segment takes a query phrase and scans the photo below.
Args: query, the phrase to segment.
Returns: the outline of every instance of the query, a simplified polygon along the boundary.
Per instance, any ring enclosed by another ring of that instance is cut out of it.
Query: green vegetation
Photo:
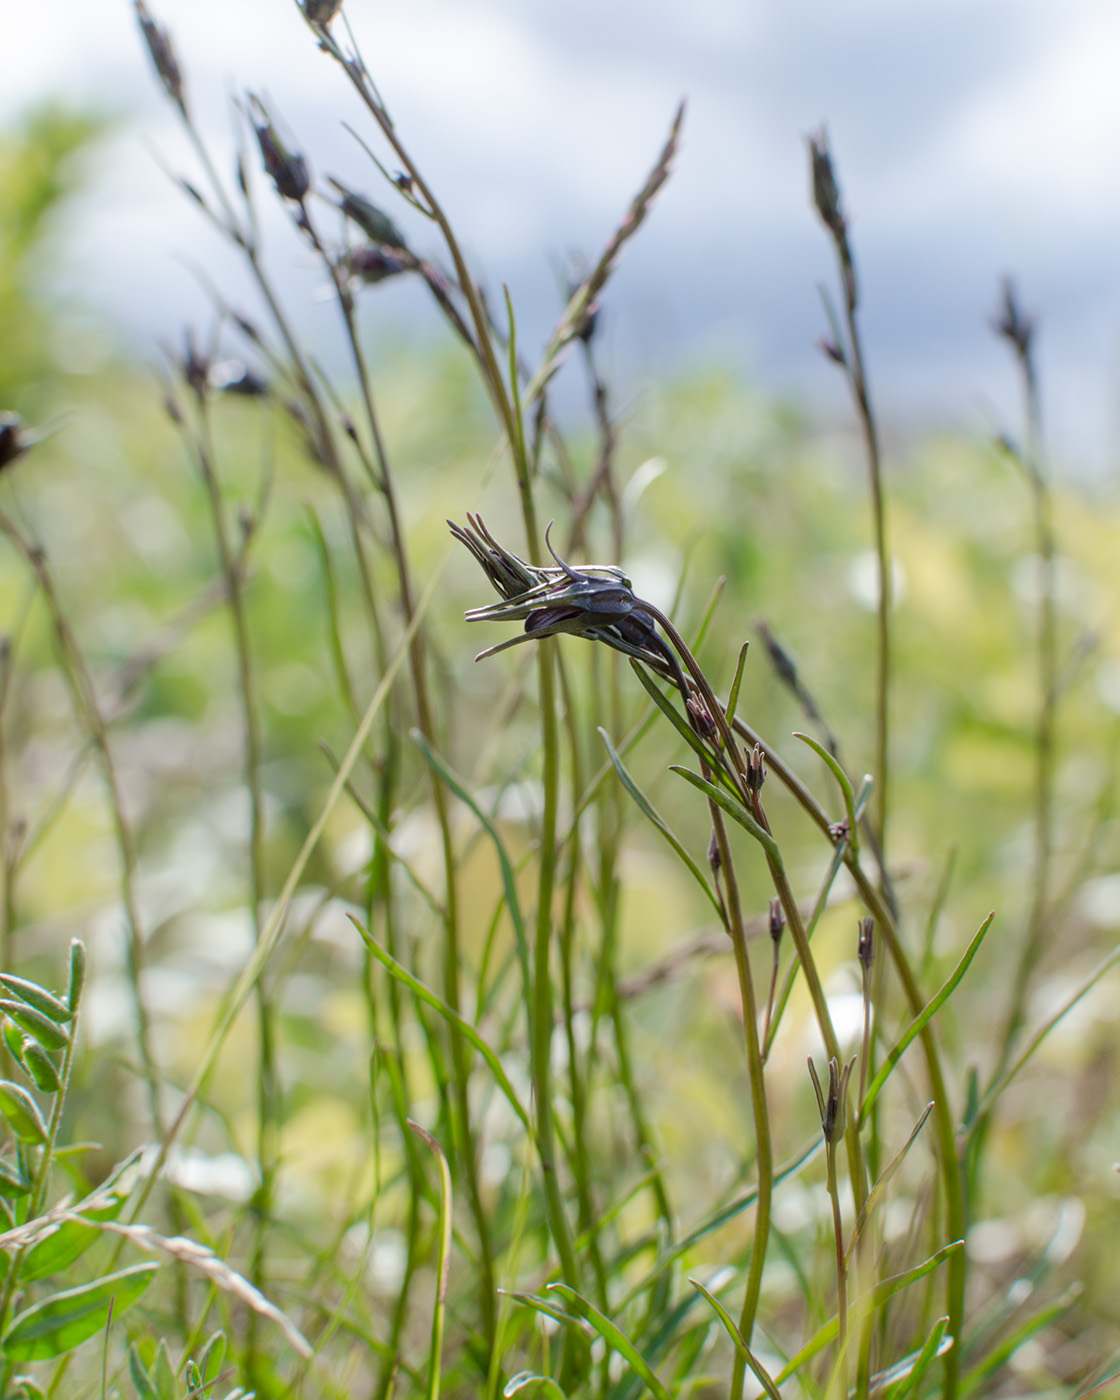
[[[162,385],[124,364],[85,377],[51,370],[51,307],[27,289],[88,123],[41,117],[5,146],[0,407],[55,430],[39,439],[12,417],[2,426],[0,676],[0,1200],[6,1267],[0,1303],[0,1396],[572,1397],[1089,1396],[1120,1368],[1116,994],[1120,911],[1118,499],[1053,485],[1038,432],[1032,332],[1008,287],[998,326],[1027,389],[1026,422],[999,445],[936,438],[878,457],[873,346],[860,346],[856,261],[824,138],[812,144],[816,204],[840,260],[829,352],[855,392],[850,441],[712,371],[649,389],[624,423],[598,370],[594,313],[617,257],[671,172],[680,118],[606,252],[575,292],[540,363],[516,340],[513,310],[484,298],[431,191],[325,3],[309,19],[309,61],[334,62],[367,107],[369,145],[400,179],[370,200],[330,184],[259,101],[245,104],[263,166],[227,188],[191,126],[190,90],[168,38],[138,5],[158,75],[196,142],[192,200],[242,253],[246,280],[203,333],[174,335]],[[276,196],[334,288],[347,372],[331,381],[300,345],[272,283],[256,206]],[[379,280],[413,278],[451,330],[442,351],[377,353]],[[555,374],[585,383],[591,413],[571,432],[549,412]],[[429,244],[407,248],[397,227],[401,197],[429,220]]]

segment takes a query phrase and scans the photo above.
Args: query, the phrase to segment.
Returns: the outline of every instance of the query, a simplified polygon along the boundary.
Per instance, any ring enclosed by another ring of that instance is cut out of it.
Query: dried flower
[[[182,74],[168,31],[157,24],[150,16],[142,0],[134,0],[135,8],[145,42],[154,66],[167,94],[186,116],[186,110]]]
[[[252,103],[255,115],[254,125],[266,173],[271,177],[277,190],[283,198],[302,204],[310,188],[310,177],[307,163],[302,155],[289,151],[282,141],[260,102],[252,97]]]
[[[831,1058],[828,1065],[829,1079],[827,1095],[823,1091],[811,1056],[808,1065],[820,1113],[822,1132],[826,1143],[833,1147],[842,1137],[846,1126],[847,1114],[847,1087],[849,1078],[855,1062],[855,1057],[840,1071],[836,1057]]]
[[[504,602],[466,612],[468,621],[525,621],[524,634],[481,652],[478,660],[525,641],[567,631],[603,643],[646,664],[659,675],[676,683],[686,699],[690,693],[676,656],[658,632],[653,618],[634,594],[630,579],[614,565],[587,565],[575,570],[556,554],[546,530],[546,542],[558,567],[542,567],[529,564],[500,545],[486,528],[480,517],[468,515],[467,529],[448,522],[453,535],[471,550]]]
[[[343,268],[354,278],[368,285],[373,285],[403,272],[416,269],[415,260],[409,255],[375,244],[370,244],[351,250],[343,259]]]
[[[686,701],[686,709],[692,729],[701,738],[716,747],[722,746],[722,738],[716,722],[711,714],[703,697],[698,692],[689,695]]]
[[[407,246],[405,239],[388,215],[364,196],[352,191],[331,176],[328,181],[342,197],[338,206],[344,214],[360,227],[372,243],[405,250]]]

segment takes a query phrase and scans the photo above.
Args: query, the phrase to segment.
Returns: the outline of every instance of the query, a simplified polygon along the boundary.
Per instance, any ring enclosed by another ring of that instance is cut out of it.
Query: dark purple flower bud
[[[230,359],[212,367],[209,376],[210,387],[223,393],[245,397],[262,397],[267,395],[269,391],[267,382],[237,359]]]
[[[305,0],[304,11],[308,19],[314,23],[325,25],[329,24],[341,10],[343,0]]]
[[[698,736],[717,747],[722,746],[722,739],[716,723],[710,712],[704,699],[699,693],[693,692],[688,698],[686,705],[691,727]]]
[[[0,471],[28,450],[30,444],[21,419],[14,412],[1,412],[0,417]]]
[[[874,919],[869,916],[860,919],[859,924],[857,954],[860,962],[865,970],[870,970],[874,956]]]
[[[356,248],[346,255],[344,265],[350,274],[365,284],[372,285],[411,269],[416,265],[411,257],[382,246],[372,244]]]
[[[823,1137],[830,1146],[835,1145],[843,1136],[847,1119],[847,1085],[855,1060],[851,1060],[841,1071],[834,1056],[828,1063],[829,1080],[827,1094],[823,1092],[812,1059],[807,1060],[819,1109]]]
[[[760,745],[756,744],[751,752],[747,757],[747,768],[746,779],[748,788],[756,794],[760,792],[764,784],[767,774],[763,752]]]
[[[780,940],[785,924],[784,914],[780,900],[777,896],[770,898],[769,907],[769,933],[772,940],[775,944]]]
[[[310,189],[310,178],[307,163],[302,156],[287,149],[270,121],[265,120],[255,126],[264,167],[281,196],[301,204]],[[263,117],[263,110],[257,104],[259,112]]]
[[[1024,313],[1019,304],[1015,284],[1011,278],[1005,278],[1002,283],[1002,293],[999,311],[992,321],[992,326],[996,333],[1009,341],[1021,359],[1028,359],[1032,348],[1032,338],[1035,326],[1035,318]]]
[[[843,353],[837,344],[832,340],[825,337],[820,337],[817,343],[820,349],[829,359],[838,364],[842,365],[846,362]]]
[[[388,215],[364,196],[352,191],[335,179],[328,177],[329,182],[342,196],[339,206],[343,213],[361,228],[372,243],[406,250],[407,245],[404,237]]]
[[[135,8],[145,42],[154,66],[167,94],[186,115],[182,75],[168,31],[157,24],[150,16],[142,0],[134,0]]]
[[[832,234],[839,240],[845,236],[846,226],[840,203],[840,195],[833,168],[826,133],[823,127],[817,134],[809,137],[811,164],[813,200],[819,215]]]

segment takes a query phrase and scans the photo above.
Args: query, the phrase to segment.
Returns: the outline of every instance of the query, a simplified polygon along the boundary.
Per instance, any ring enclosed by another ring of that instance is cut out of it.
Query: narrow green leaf
[[[670,765],[670,771],[677,773],[715,802],[762,845],[768,856],[779,869],[784,869],[779,849],[774,840],[735,798],[701,776],[679,765]]]
[[[9,1159],[0,1159],[0,1197],[15,1198],[29,1194],[32,1188],[32,1181],[19,1167],[17,1163]]]
[[[33,1282],[63,1271],[78,1259],[103,1233],[95,1227],[75,1219],[68,1219],[61,1223],[50,1235],[37,1241],[27,1252],[20,1271],[21,1282]]]
[[[445,1322],[452,1233],[452,1184],[449,1166],[445,1155],[438,1141],[420,1125],[409,1119],[408,1125],[427,1145],[438,1161],[440,1177],[440,1226],[437,1256],[437,1273],[436,1296],[434,1302],[429,1358],[429,1375],[426,1400],[438,1400],[440,1388],[442,1349]]]
[[[695,1278],[690,1277],[689,1281],[705,1298],[716,1313],[732,1343],[744,1358],[753,1373],[772,1400],[782,1400],[780,1393],[771,1377],[756,1359],[738,1327],[726,1309],[715,1295]]]
[[[226,1348],[226,1336],[223,1330],[217,1330],[207,1340],[199,1356],[197,1364],[202,1386],[213,1385],[220,1375]]]
[[[510,402],[513,414],[513,423],[516,433],[516,440],[512,445],[519,475],[523,469],[528,475],[528,460],[525,442],[523,411],[520,389],[520,368],[518,364],[516,322],[508,285],[502,285],[506,306],[509,330],[508,345],[508,356],[510,395]]]
[[[663,836],[692,875],[718,914],[719,906],[706,878],[697,863],[653,806],[630,774],[613,746],[605,729],[600,726],[598,730],[606,747],[610,761],[623,785],[641,811]]]
[[[78,1008],[84,983],[86,970],[86,949],[81,939],[71,939],[70,950],[69,981],[67,995],[67,1004],[72,1013],[76,1013]]]
[[[849,1327],[853,1333],[859,1320],[878,1310],[891,1297],[929,1274],[963,1246],[963,1240],[956,1240],[944,1246],[912,1269],[880,1281],[853,1303],[849,1310]],[[838,1336],[838,1317],[832,1316],[786,1365],[776,1379],[776,1384],[780,1385]]]
[[[411,733],[411,737],[430,765],[450,789],[473,813],[492,841],[498,858],[506,903],[513,927],[526,996],[531,985],[529,966],[528,941],[517,889],[514,868],[495,824],[482,809],[461,779],[453,772],[420,732],[414,729]]]
[[[730,689],[726,710],[727,720],[729,725],[733,724],[743,678],[749,645],[745,641],[740,650],[735,675]]]
[[[137,1392],[138,1400],[160,1400],[154,1380],[141,1358],[136,1343],[131,1343],[129,1349],[129,1371],[133,1386]]]
[[[581,1318],[575,1317],[563,1309],[538,1296],[513,1290],[499,1289],[499,1293],[574,1330],[575,1334],[583,1337],[585,1344],[590,1342],[590,1330]]]
[[[8,1121],[16,1135],[23,1141],[41,1145],[47,1141],[48,1132],[40,1111],[30,1093],[19,1085],[7,1080],[0,1080],[0,1111]]]
[[[886,1058],[867,1090],[859,1115],[861,1124],[866,1121],[869,1112],[890,1075],[907,1048],[951,995],[967,971],[994,919],[994,910],[986,918],[973,938],[947,981],[922,1011],[915,1018]]]
[[[0,985],[48,1018],[58,1023],[69,1023],[73,1018],[74,1012],[63,1000],[31,981],[11,974],[0,973]]]
[[[460,1013],[456,1012],[383,949],[353,916],[348,916],[371,952],[393,977],[409,988],[417,997],[435,1010],[450,1024],[457,1028],[483,1057],[494,1075],[496,1082],[527,1131],[532,1134],[530,1120],[497,1056],[475,1029]]]
[[[178,1400],[178,1386],[166,1339],[161,1338],[158,1346],[155,1363],[154,1376],[159,1400]]]
[[[16,1387],[17,1400],[47,1400],[46,1392],[31,1378],[26,1376],[17,1376],[13,1383]]]
[[[59,1050],[69,1043],[69,1033],[56,1022],[32,1006],[12,998],[0,998],[0,1011],[6,1014],[27,1033],[33,1036],[48,1049]]]
[[[49,1094],[56,1094],[61,1088],[61,1080],[56,1066],[47,1051],[40,1042],[29,1035],[24,1035],[21,1045],[21,1062],[32,1078],[40,1091]]]
[[[845,1269],[850,1262],[865,1225],[875,1207],[884,1194],[886,1188],[903,1161],[933,1109],[934,1103],[930,1102],[926,1106],[906,1142],[893,1159],[881,1173],[867,1197],[854,1225],[845,1253]]]
[[[2,1033],[4,1041],[10,1053],[23,1067],[22,1050],[24,1037],[19,1027],[10,1018],[4,1018],[2,1024]]]
[[[706,763],[714,769],[719,767],[719,759],[691,728],[675,707],[662,692],[654,680],[638,662],[631,660],[630,664],[642,684],[657,706],[673,725],[689,747]]]
[[[1002,1367],[1024,1344],[1055,1319],[1071,1309],[1080,1289],[1075,1288],[1070,1290],[1061,1298],[1041,1309],[1003,1340],[975,1367],[962,1378],[960,1392],[962,1400],[977,1391],[989,1377]]]
[[[558,1282],[548,1285],[549,1291],[557,1292],[573,1305],[610,1347],[621,1355],[658,1400],[671,1400],[669,1393],[648,1363],[630,1340],[612,1320],[608,1318],[569,1285]]]
[[[807,745],[820,757],[835,777],[843,795],[848,827],[848,841],[853,854],[858,853],[858,828],[855,795],[850,780],[835,757],[828,749],[812,736],[795,730],[792,736]]]
[[[938,1319],[920,1350],[905,1357],[881,1375],[873,1379],[873,1388],[884,1387],[883,1400],[904,1400],[917,1389],[930,1365],[953,1345],[952,1339],[944,1337],[950,1320],[947,1315]]]
[[[506,1400],[533,1385],[541,1385],[549,1396],[555,1397],[559,1400],[569,1400],[566,1394],[556,1382],[551,1378],[528,1371],[522,1371],[511,1377],[504,1387],[502,1393]]]
[[[141,1296],[160,1267],[158,1263],[150,1262],[133,1266],[85,1285],[51,1295],[18,1314],[4,1334],[0,1346],[7,1360],[17,1362],[51,1359],[67,1352],[104,1328],[111,1314],[116,1319]]]

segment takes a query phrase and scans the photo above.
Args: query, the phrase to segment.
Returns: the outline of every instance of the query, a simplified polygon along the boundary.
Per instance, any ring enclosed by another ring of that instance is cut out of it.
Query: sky
[[[626,387],[698,364],[729,363],[751,381],[840,420],[846,408],[838,375],[814,347],[825,326],[817,286],[835,277],[827,241],[810,208],[805,137],[827,123],[859,267],[869,373],[886,421],[902,429],[1015,430],[1020,414],[1010,357],[989,330],[1002,276],[1015,275],[1025,306],[1037,314],[1047,442],[1056,470],[1112,476],[1120,458],[1120,83],[1120,7],[1112,0],[802,0],[490,0],[346,0],[345,12],[396,124],[491,290],[510,285],[527,353],[544,343],[559,306],[558,269],[576,252],[595,258],[655,159],[681,97],[689,101],[682,147],[673,178],[625,258],[605,302],[603,345],[614,375]],[[47,95],[96,104],[119,119],[68,228],[69,285],[80,289],[90,322],[106,326],[141,355],[207,316],[199,269],[234,295],[244,279],[168,181],[166,167],[197,179],[197,169],[142,50],[127,0],[53,0],[49,8],[0,4],[0,51],[6,53],[0,124]],[[220,170],[231,170],[235,141],[231,99],[247,90],[265,94],[317,175],[336,174],[390,207],[393,197],[342,122],[374,137],[336,68],[316,50],[292,0],[148,0],[153,16],[170,27],[187,77],[188,91]],[[271,263],[308,337],[325,336],[329,310],[308,256],[277,218],[265,224]],[[420,301],[387,288],[376,323],[424,335],[432,316]],[[418,215],[392,210],[421,248],[437,246]]]

